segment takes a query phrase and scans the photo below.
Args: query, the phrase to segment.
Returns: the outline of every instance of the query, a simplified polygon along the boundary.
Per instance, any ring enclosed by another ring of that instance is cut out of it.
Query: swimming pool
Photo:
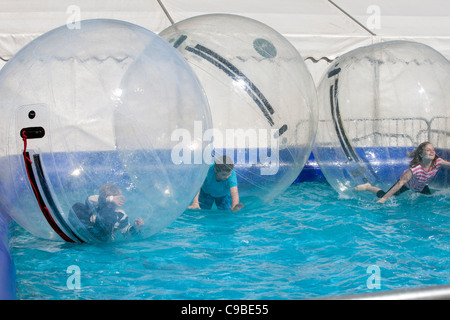
[[[403,195],[380,206],[370,197],[364,200],[343,199],[325,182],[294,183],[278,198],[268,205],[257,208],[246,208],[236,213],[226,213],[215,211],[186,211],[168,228],[146,240],[136,242],[95,245],[64,243],[38,239],[17,226],[11,242],[11,254],[15,262],[18,299],[262,299],[306,299],[444,284],[450,283],[450,207],[449,190],[437,191],[430,197],[414,194]]]

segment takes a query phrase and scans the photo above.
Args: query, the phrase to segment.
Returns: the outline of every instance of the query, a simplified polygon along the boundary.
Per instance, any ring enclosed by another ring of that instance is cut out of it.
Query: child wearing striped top
[[[417,149],[410,153],[408,153],[408,157],[412,158],[408,169],[403,172],[399,180],[386,192],[379,188],[373,186],[369,183],[359,185],[353,189],[359,191],[369,191],[376,195],[379,199],[376,203],[384,203],[387,199],[393,195],[396,196],[408,190],[411,190],[425,194],[431,194],[430,190],[428,186],[429,182],[433,179],[441,167],[450,168],[450,162],[444,160],[438,157],[432,144],[428,141],[420,144]]]

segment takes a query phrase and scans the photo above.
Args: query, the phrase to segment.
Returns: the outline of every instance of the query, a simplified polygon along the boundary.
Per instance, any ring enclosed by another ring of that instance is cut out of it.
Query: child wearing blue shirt
[[[215,160],[215,163],[210,166],[204,182],[200,190],[194,199],[189,209],[210,209],[215,201],[218,210],[225,210],[238,211],[244,206],[239,201],[236,173],[233,171],[234,167],[233,161],[227,156],[221,156]]]

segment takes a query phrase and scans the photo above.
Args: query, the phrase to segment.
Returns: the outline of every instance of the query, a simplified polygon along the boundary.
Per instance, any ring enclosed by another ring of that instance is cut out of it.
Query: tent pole
[[[331,0],[328,0],[328,2],[329,2],[333,5],[343,13],[347,16],[353,21],[363,28],[365,30],[371,34],[371,35],[376,36],[376,34],[369,29],[358,21],[343,9],[336,4]]]
[[[157,0],[162,9],[167,17],[173,26],[174,22],[169,13],[166,9],[161,0]]]

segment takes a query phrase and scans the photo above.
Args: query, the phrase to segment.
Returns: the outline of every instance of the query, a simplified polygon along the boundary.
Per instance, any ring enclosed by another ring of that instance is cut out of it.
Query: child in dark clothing
[[[85,205],[78,203],[74,205],[72,209],[80,221],[88,230],[96,238],[101,241],[115,240],[115,234],[118,230],[123,236],[137,234],[144,223],[142,218],[135,219],[133,227],[129,222],[125,211],[118,208],[125,204],[125,198],[122,194],[120,189],[115,184],[106,184],[101,187],[99,191],[99,195],[92,195],[87,198]]]

